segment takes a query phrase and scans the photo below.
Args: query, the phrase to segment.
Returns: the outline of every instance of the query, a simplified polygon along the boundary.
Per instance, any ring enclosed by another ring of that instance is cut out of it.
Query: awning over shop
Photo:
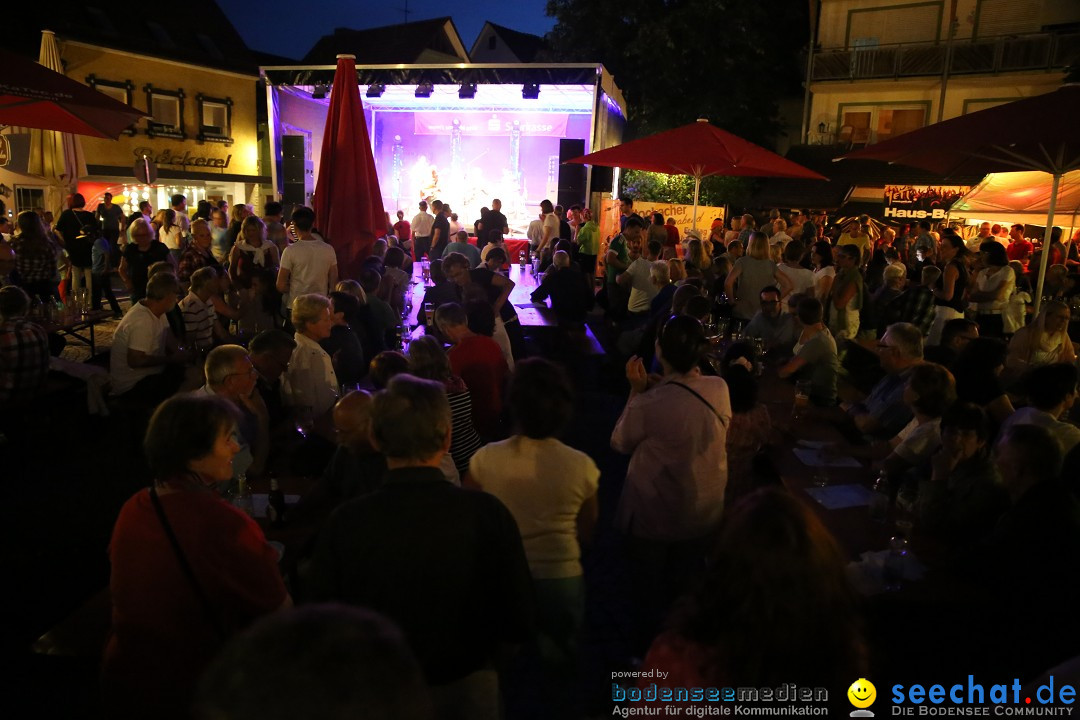
[[[950,214],[955,217],[967,217],[1004,222],[1044,225],[1048,211],[1052,178],[1044,172],[1029,172],[999,173],[990,174],[952,207]],[[1068,229],[1080,226],[1080,170],[1064,174],[1060,182],[1054,224]]]

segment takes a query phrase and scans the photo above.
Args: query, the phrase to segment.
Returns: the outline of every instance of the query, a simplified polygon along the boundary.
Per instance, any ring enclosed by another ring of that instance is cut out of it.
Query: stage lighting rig
[[[538,99],[540,92],[540,85],[533,83],[528,83],[523,86],[522,93],[522,99],[533,100]]]
[[[424,82],[417,85],[415,92],[415,98],[427,98],[431,97],[433,90],[433,84],[429,82]]]
[[[315,84],[311,95],[313,99],[320,100],[325,99],[331,88],[325,83],[319,82]]]
[[[459,99],[474,99],[476,94],[477,87],[476,83],[463,83],[459,89]]]
[[[377,98],[382,96],[386,88],[385,84],[378,83],[368,85],[366,92],[366,97],[371,98]]]

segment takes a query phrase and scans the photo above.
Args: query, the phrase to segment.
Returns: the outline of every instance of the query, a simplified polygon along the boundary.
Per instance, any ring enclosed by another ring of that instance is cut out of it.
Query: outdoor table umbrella
[[[116,139],[124,130],[143,117],[144,113],[27,58],[0,49],[0,125],[7,125],[51,130],[103,138]]]
[[[1065,84],[1053,92],[1020,100],[937,123],[861,149],[836,159],[874,159],[936,172],[946,179],[957,174],[984,174],[996,172],[1041,171],[1052,177],[1046,225],[1047,233],[1041,258],[1034,312],[1039,313],[1049,255],[1049,235],[1052,231],[1060,182],[1065,173],[1080,168],[1080,133],[1077,129],[1077,118],[1080,114],[1080,83]]]
[[[362,261],[371,253],[376,239],[386,233],[386,216],[359,92],[354,55],[339,55],[331,94],[320,159],[319,175],[314,200],[317,226],[337,252],[341,277],[357,277],[362,267]]]
[[[693,228],[696,228],[701,179],[714,175],[753,177],[771,177],[828,180],[824,176],[710,124],[703,118],[693,123],[566,161],[573,163],[641,170],[676,175],[690,175],[695,179]]]

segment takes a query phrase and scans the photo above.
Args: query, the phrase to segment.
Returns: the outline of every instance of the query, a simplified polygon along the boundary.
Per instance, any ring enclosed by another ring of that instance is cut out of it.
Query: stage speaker
[[[308,164],[303,157],[284,157],[282,163],[282,179],[284,183],[288,183],[295,182],[304,183]]]
[[[281,137],[282,147],[282,156],[286,159],[293,158],[306,159],[306,137],[302,135],[285,135]]]
[[[283,184],[282,203],[292,205],[307,205],[309,201],[307,194],[307,185],[303,181],[299,182],[286,182]]]
[[[609,167],[593,166],[592,170],[591,185],[590,192],[610,193],[613,192],[613,172],[614,168]]]
[[[586,166],[577,164],[564,164],[568,160],[585,155],[585,141],[580,139],[560,139],[559,151],[558,204],[566,208],[586,201],[585,193]]]

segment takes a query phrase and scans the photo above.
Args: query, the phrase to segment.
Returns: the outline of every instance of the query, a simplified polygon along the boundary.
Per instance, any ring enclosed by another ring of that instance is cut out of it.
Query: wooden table
[[[41,327],[47,332],[65,335],[81,343],[90,347],[91,357],[96,353],[95,325],[106,320],[111,319],[113,315],[111,311],[97,310],[82,314],[74,314],[64,321],[60,322],[45,321],[41,323]],[[83,330],[89,330],[88,337],[77,332]]]

